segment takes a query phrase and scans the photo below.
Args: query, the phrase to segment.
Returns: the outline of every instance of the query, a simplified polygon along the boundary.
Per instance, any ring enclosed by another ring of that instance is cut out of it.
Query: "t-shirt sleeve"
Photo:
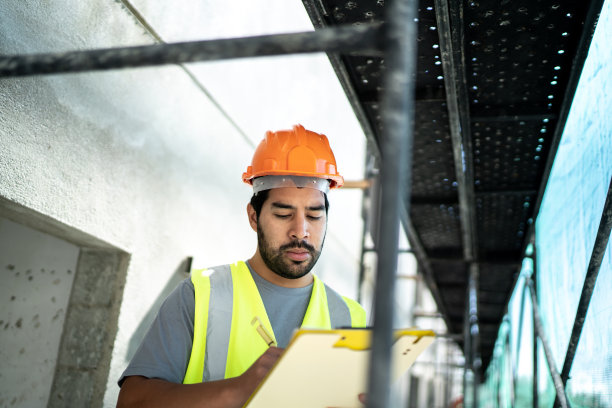
[[[181,282],[163,303],[156,317],[128,366],[121,376],[118,382],[120,387],[127,376],[141,376],[159,379],[175,383],[182,383],[190,357],[192,349],[195,305],[193,284],[189,278]]]

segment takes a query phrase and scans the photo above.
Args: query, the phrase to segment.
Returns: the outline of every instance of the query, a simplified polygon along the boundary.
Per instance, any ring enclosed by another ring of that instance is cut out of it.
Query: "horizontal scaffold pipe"
[[[47,74],[69,73],[135,67],[139,67],[241,58],[322,52],[331,52],[348,53],[359,51],[371,53],[380,53],[382,48],[382,25],[377,23],[352,26],[344,26],[333,28],[324,28],[309,32],[187,42],[128,47],[41,54],[5,56],[0,55],[0,77],[8,77]]]

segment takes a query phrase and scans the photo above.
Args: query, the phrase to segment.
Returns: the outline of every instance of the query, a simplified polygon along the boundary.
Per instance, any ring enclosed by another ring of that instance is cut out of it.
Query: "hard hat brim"
[[[267,172],[264,174],[259,174],[253,175],[249,173],[244,173],[242,178],[245,183],[252,185],[254,185],[254,180],[269,176],[286,177],[290,177],[294,176],[309,179],[320,179],[328,181],[329,189],[333,189],[342,187],[344,183],[344,180],[342,176],[329,174],[330,175],[320,174],[305,173],[285,172],[280,171],[278,172]]]
[[[276,188],[284,188],[288,187],[295,188],[307,188],[316,189],[326,194],[330,191],[331,180],[318,177],[299,176],[291,175],[268,175],[266,176],[259,177],[252,179],[253,193],[257,193],[264,190],[268,190]]]

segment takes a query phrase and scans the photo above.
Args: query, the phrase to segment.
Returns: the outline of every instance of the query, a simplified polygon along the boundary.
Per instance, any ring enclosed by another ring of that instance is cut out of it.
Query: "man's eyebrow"
[[[274,202],[270,204],[272,207],[280,209],[287,209],[292,210],[296,209],[296,207],[291,205],[280,202]],[[309,211],[321,211],[325,210],[325,206],[323,205],[315,205],[317,206],[312,206],[307,207],[305,208]]]
[[[281,202],[274,202],[270,204],[273,206],[271,207],[282,209],[295,209],[295,207]]]

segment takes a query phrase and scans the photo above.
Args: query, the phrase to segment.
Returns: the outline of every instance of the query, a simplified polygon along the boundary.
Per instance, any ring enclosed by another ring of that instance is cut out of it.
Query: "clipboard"
[[[286,350],[268,375],[251,396],[244,406],[250,408],[289,407],[296,408],[318,408],[328,407],[343,408],[364,407],[358,399],[358,395],[367,391],[367,377],[370,354],[371,329],[326,330],[306,329],[299,329],[295,333]],[[433,343],[435,335],[433,331],[409,329],[394,331],[395,339],[392,349],[392,364],[391,378],[394,382],[405,373],[424,350]]]

